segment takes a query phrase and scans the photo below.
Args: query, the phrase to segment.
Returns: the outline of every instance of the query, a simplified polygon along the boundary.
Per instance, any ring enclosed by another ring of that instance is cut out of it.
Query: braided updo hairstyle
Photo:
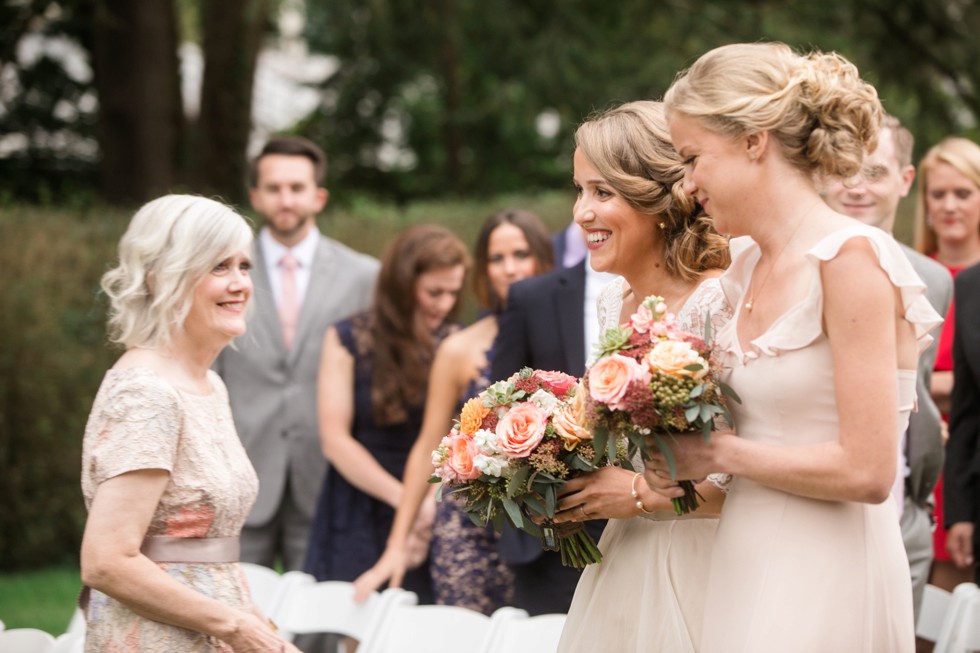
[[[767,131],[773,134],[787,160],[810,177],[852,177],[860,171],[865,152],[875,150],[883,111],[875,88],[861,79],[856,67],[839,54],[815,52],[802,56],[783,43],[728,44],[707,52],[675,80],[663,99],[668,113],[679,112],[697,119],[709,130],[734,138],[755,132]]]
[[[651,101],[637,101],[621,105],[592,117],[579,126],[575,135],[575,144],[610,186],[638,211],[651,215],[651,229],[661,223],[665,250],[665,265],[668,272],[686,280],[694,280],[705,270],[728,267],[730,261],[727,239],[716,232],[712,221],[683,190],[684,167],[670,140],[663,103]]]

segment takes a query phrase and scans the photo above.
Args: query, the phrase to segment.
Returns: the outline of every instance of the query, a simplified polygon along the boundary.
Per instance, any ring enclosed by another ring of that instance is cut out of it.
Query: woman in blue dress
[[[450,230],[434,225],[416,225],[401,232],[388,249],[381,265],[373,307],[326,330],[318,382],[318,410],[323,451],[331,466],[325,478],[311,531],[305,570],[320,580],[353,580],[374,563],[384,550],[396,509],[404,494],[401,479],[409,452],[421,426],[429,371],[439,343],[456,328],[454,319],[469,260],[465,246]],[[406,577],[405,588],[418,593],[421,603],[432,601],[431,579],[423,558]]]
[[[447,338],[439,348],[432,368],[423,425],[406,465],[403,495],[385,552],[372,569],[357,580],[357,594],[362,597],[388,580],[392,586],[408,585],[411,572],[405,573],[419,557],[417,544],[423,542],[425,525],[432,522],[435,511],[430,562],[437,603],[464,607],[487,614],[512,601],[513,587],[512,572],[496,551],[497,536],[491,529],[475,526],[454,498],[446,497],[437,504],[431,498],[436,487],[426,483],[432,472],[431,453],[452,427],[452,418],[459,415],[463,404],[486,388],[493,380],[488,378],[493,344],[498,329],[497,316],[504,306],[509,286],[516,281],[549,270],[552,265],[552,246],[546,228],[537,216],[527,211],[510,209],[491,214],[482,225],[475,247],[474,290],[487,315],[465,329]]]

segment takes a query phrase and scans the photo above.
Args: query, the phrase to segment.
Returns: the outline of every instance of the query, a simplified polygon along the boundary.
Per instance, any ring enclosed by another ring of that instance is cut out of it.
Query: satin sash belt
[[[151,560],[159,563],[172,562],[195,563],[223,563],[238,562],[240,558],[240,537],[202,538],[192,538],[161,536],[151,536],[145,538],[141,547],[141,553]]]

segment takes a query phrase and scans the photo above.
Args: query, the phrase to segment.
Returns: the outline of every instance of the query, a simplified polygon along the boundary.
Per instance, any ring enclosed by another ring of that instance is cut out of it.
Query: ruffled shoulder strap
[[[745,236],[730,239],[729,244],[731,263],[729,267],[719,279],[722,290],[729,305],[733,307],[740,305],[752,272],[761,254],[761,250],[752,238]]]
[[[900,291],[906,321],[913,325],[919,351],[923,350],[933,341],[928,332],[941,323],[942,319],[925,298],[925,286],[893,237],[879,229],[861,224],[855,225],[829,234],[814,245],[807,253],[807,258],[813,265],[813,280],[807,297],[778,318],[768,330],[752,343],[762,353],[770,355],[807,346],[822,334],[823,292],[819,270],[820,262],[833,260],[846,242],[856,237],[865,238],[871,245],[880,266],[888,276],[892,284]]]
[[[622,309],[626,283],[625,278],[620,276],[607,283],[601,290],[597,300],[597,318],[600,333],[610,328],[619,326],[619,319]]]
[[[876,228],[860,224],[853,227],[832,233],[820,241],[809,251],[808,256],[818,261],[832,260],[839,252],[844,243],[856,236],[865,237],[870,243],[876,255],[880,266],[888,276],[892,284],[899,290],[903,305],[905,319],[913,326],[920,354],[934,339],[928,333],[942,322],[942,318],[931,305],[925,296],[926,287],[897,242],[892,236]]]

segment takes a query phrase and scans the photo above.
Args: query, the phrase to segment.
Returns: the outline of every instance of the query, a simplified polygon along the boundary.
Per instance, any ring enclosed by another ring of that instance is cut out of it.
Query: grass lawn
[[[65,632],[74,610],[80,586],[79,569],[68,565],[31,571],[7,573],[0,574],[0,618],[7,628],[29,627],[44,630],[56,636]]]

